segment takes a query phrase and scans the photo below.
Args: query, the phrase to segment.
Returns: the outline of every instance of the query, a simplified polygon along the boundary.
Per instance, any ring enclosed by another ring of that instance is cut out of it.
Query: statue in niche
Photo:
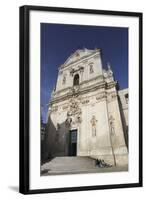
[[[80,66],[79,69],[80,72],[84,72],[84,67]]]
[[[98,119],[97,121],[94,115],[93,114],[91,121],[90,120],[92,127],[92,136],[96,136],[96,126]]]
[[[90,64],[90,73],[93,73],[94,72],[93,68],[93,64]]]
[[[76,122],[79,123],[83,122],[82,121],[80,114],[76,117]]]
[[[111,136],[112,134],[113,136],[115,132],[114,125],[114,120],[115,120],[112,115],[111,115],[109,119],[110,129]]]
[[[65,84],[66,82],[66,76],[63,76],[63,79],[62,84]]]
[[[70,111],[68,111],[67,114],[67,118],[65,122],[66,126],[69,127],[71,126],[72,122],[72,120],[71,115],[72,115]]]

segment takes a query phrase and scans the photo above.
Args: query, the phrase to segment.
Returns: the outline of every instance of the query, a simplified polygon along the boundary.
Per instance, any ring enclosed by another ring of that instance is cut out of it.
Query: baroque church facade
[[[86,49],[79,49],[68,58],[64,64],[60,66],[58,73],[57,81],[55,89],[52,92],[51,99],[49,103],[48,118],[45,141],[45,153],[49,158],[60,156],[87,156],[96,159],[101,159],[110,164],[115,165],[128,165],[128,89],[119,90],[117,81],[114,80],[113,72],[110,65],[107,65],[107,69],[103,69],[102,62],[101,49],[96,49],[92,50]]]

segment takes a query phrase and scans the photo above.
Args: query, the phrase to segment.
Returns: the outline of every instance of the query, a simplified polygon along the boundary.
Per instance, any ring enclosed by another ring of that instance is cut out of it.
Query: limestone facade
[[[46,136],[45,141],[47,155],[50,157],[63,156],[88,156],[97,159],[103,159],[104,161],[113,165],[123,165],[128,164],[128,152],[127,148],[128,140],[125,135],[126,127],[128,127],[128,97],[124,99],[128,93],[127,89],[120,91],[117,88],[117,81],[114,80],[113,74],[110,64],[107,65],[107,70],[103,69],[102,62],[101,49],[96,49],[92,50],[86,49],[79,49],[68,58],[64,64],[59,67],[58,76],[56,86],[52,92],[51,99],[49,103],[48,119]]]

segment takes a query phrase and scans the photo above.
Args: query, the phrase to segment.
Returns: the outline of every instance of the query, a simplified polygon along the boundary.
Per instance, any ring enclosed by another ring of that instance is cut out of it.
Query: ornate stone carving
[[[96,136],[96,127],[98,120],[97,121],[94,115],[93,115],[91,120],[90,123],[91,121],[92,131],[92,136]]]
[[[113,77],[113,71],[112,71],[110,63],[107,63],[107,67],[108,69],[107,70],[103,69],[103,74],[105,78],[109,81],[113,81],[114,80]]]
[[[68,107],[68,105],[66,105],[61,108],[64,110],[66,110]]]
[[[89,100],[84,100],[83,99],[82,104],[88,104],[89,102]]]
[[[72,121],[71,115],[68,111],[67,116],[67,118],[65,122],[66,127],[68,127],[68,129],[71,125]]]
[[[70,115],[78,114],[80,111],[79,105],[79,101],[75,98],[74,97],[70,99],[69,106],[69,112],[72,114]]]
[[[111,102],[117,99],[117,93],[116,92],[112,92],[107,94],[107,98],[108,102]]]
[[[111,95],[112,99],[114,99],[118,96],[117,95],[116,93],[112,93]]]
[[[80,87],[81,86],[77,85],[72,88],[72,92],[74,95],[79,92]]]
[[[84,67],[82,66],[77,66],[79,67],[75,69],[73,68],[70,69],[70,74],[72,77],[75,73],[79,72],[81,72],[79,73],[84,72]]]
[[[76,123],[81,123],[82,121],[81,115],[80,114],[76,116]]]
[[[103,74],[106,79],[108,76],[108,75],[107,71],[103,69]]]
[[[107,96],[105,92],[98,94],[96,98],[96,100],[100,101],[105,100]]]
[[[69,109],[67,113],[66,125],[69,127],[71,127],[71,126],[76,124],[81,123],[82,119],[81,118],[81,113],[82,113],[80,108],[79,105],[80,102],[79,99],[78,99],[74,97],[72,98],[71,99],[69,103]]]

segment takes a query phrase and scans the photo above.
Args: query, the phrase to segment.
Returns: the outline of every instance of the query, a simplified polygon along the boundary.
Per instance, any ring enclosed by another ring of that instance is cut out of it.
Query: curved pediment
[[[100,49],[96,49],[92,50],[84,48],[85,49],[79,49],[74,52],[74,53],[69,56],[69,57],[61,67],[62,68],[63,68],[79,60],[89,56],[95,53],[100,51]]]

